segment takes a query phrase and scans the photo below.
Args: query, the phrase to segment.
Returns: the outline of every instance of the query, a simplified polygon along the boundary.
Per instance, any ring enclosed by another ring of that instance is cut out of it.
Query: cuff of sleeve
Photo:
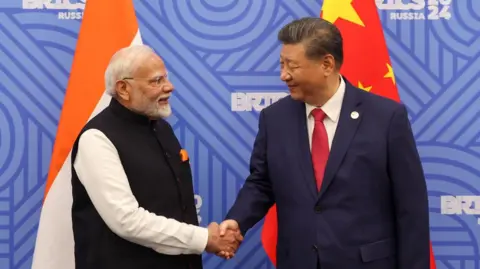
[[[194,231],[191,245],[193,250],[196,253],[201,254],[205,251],[208,241],[209,233],[207,228],[200,227],[196,226]]]

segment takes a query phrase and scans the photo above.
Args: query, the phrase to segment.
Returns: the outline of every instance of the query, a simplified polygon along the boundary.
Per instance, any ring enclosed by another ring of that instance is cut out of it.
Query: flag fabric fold
[[[336,25],[339,29],[343,37],[344,53],[344,62],[342,66],[341,73],[352,83],[359,88],[394,100],[399,102],[400,100],[390,59],[375,1],[359,0],[324,0],[321,12],[320,17]],[[274,265],[276,265],[277,223],[276,205],[274,205],[266,215],[262,232],[261,239],[264,250]],[[435,261],[431,244],[430,245],[430,269],[436,269]],[[363,66],[362,63],[368,63],[368,66]]]
[[[70,179],[71,181],[70,154],[74,141],[86,122],[109,104],[110,97],[105,94],[104,77],[105,70],[112,55],[121,48],[137,43],[141,43],[133,2],[129,0],[122,1],[114,0],[104,0],[100,1],[88,1],[86,4],[77,42],[56,136],[48,174],[33,258],[32,269],[64,269],[75,268],[74,261],[74,247],[71,214],[72,196]]]

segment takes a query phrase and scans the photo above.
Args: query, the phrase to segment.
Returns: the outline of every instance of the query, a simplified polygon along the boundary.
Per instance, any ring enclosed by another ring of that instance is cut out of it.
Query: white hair
[[[114,98],[116,95],[116,91],[115,86],[117,81],[127,77],[131,77],[140,66],[143,59],[152,54],[155,54],[155,51],[147,45],[131,45],[133,46],[126,47],[119,50],[112,56],[108,65],[105,72],[105,85],[106,93]]]

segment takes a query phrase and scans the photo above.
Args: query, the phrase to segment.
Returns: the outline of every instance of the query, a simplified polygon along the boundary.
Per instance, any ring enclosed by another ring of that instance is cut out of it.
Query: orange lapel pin
[[[189,159],[187,151],[185,149],[181,149],[180,152],[180,157],[182,162],[184,162],[188,160]]]

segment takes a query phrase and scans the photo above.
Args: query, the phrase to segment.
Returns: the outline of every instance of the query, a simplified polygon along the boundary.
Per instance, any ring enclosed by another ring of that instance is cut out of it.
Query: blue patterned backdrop
[[[136,0],[135,6],[144,43],[151,45],[166,61],[176,87],[172,103],[175,116],[170,120],[181,142],[191,155],[201,225],[221,220],[232,203],[248,172],[248,162],[257,126],[258,110],[284,95],[286,90],[279,78],[279,45],[276,40],[276,34],[280,27],[295,18],[319,15],[322,0],[193,0],[189,1],[159,0]],[[476,214],[480,214],[480,32],[480,0],[441,0],[440,5],[402,11],[393,5],[381,5],[384,1],[377,1],[402,101],[407,105],[427,178],[430,201],[431,233],[438,269],[461,269],[480,268],[480,228]],[[0,0],[0,268],[30,268],[41,205],[52,148],[81,20],[82,10],[31,9],[42,0]],[[261,222],[249,234],[235,259],[226,262],[212,255],[205,255],[205,268],[273,268],[265,255],[260,242]],[[70,4],[82,6],[82,1],[70,0]]]

